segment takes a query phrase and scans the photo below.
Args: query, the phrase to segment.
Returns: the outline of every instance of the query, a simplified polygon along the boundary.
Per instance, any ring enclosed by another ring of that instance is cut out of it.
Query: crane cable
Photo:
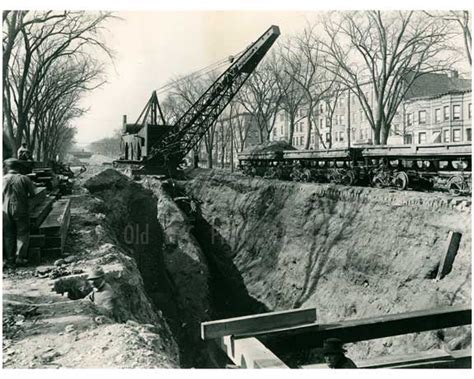
[[[197,79],[202,77],[221,68],[226,66],[230,61],[231,63],[241,55],[245,51],[243,50],[236,54],[220,60],[214,63],[203,68],[193,72],[180,78],[169,82],[156,90],[158,94],[164,93],[177,84],[190,78]]]

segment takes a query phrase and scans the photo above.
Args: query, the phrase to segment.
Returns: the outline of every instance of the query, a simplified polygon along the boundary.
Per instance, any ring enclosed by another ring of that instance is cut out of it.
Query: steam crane
[[[233,62],[230,67],[219,76],[215,81],[187,111],[179,118],[175,125],[166,125],[155,90],[135,124],[127,124],[125,115],[121,145],[122,155],[121,159],[114,162],[116,166],[124,165],[140,168],[142,173],[157,174],[162,173],[167,174],[174,173],[183,159],[198,143],[242,86],[268,51],[280,34],[279,26],[273,25],[238,57]],[[162,124],[157,124],[160,117]]]

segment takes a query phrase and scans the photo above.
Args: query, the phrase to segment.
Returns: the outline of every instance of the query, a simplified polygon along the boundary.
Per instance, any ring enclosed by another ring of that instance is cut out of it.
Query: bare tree
[[[295,55],[302,55],[297,46],[293,46],[295,42],[293,38],[288,38],[283,44],[279,45],[278,58],[273,61],[272,68],[277,79],[276,83],[282,96],[281,98],[280,109],[283,110],[288,117],[289,125],[289,142],[292,143],[295,126],[303,118],[300,111],[302,105],[305,101],[306,95],[305,91],[297,80],[303,75],[301,71],[304,68],[299,64],[287,64],[292,61]],[[301,56],[298,58],[302,60]]]
[[[327,122],[326,126],[329,130],[329,139],[325,139],[325,147],[329,149],[332,147],[332,128],[334,121],[334,114],[338,103],[341,96],[345,89],[342,84],[342,83],[338,81],[334,81],[332,86],[330,90],[326,94],[326,96],[321,100],[324,102],[326,109]]]
[[[325,21],[324,26],[328,39],[325,45],[326,67],[355,94],[374,133],[374,144],[385,144],[389,134],[390,126],[400,104],[415,81],[423,75],[430,73],[438,73],[452,66],[454,59],[442,57],[448,41],[447,25],[434,18],[427,17],[423,12],[405,11],[391,12],[365,11],[363,12],[343,12],[338,14],[332,13]],[[374,103],[369,98],[369,92],[374,94]]]
[[[305,107],[308,121],[305,149],[308,149],[311,142],[311,134],[314,129],[317,136],[323,147],[325,148],[325,144],[320,131],[317,125],[317,106],[331,89],[336,77],[327,71],[324,65],[322,45],[314,26],[308,25],[302,33],[294,37],[294,47],[283,56],[287,73],[291,74],[292,80],[298,84],[304,94],[304,98],[300,104]]]
[[[277,59],[276,53],[271,52],[268,58],[263,62],[259,66],[252,74],[245,83],[239,92],[236,97],[238,102],[243,106],[245,110],[255,118],[259,131],[260,143],[268,141],[276,120],[276,118],[281,102],[283,96],[278,84],[278,78],[275,73],[273,60]]]
[[[215,79],[216,78],[212,75],[205,77],[199,77],[194,75],[190,75],[176,78],[172,81],[172,85],[165,103],[169,102],[174,105],[174,111],[167,111],[169,115],[173,115],[172,112],[175,112],[176,122],[181,115],[195,103]],[[208,160],[208,167],[213,168],[213,151],[215,147],[215,142],[216,124],[214,123],[204,135],[203,140]],[[193,153],[197,154],[198,150]]]
[[[79,12],[42,12],[12,11],[3,13],[4,29],[3,44],[4,48],[3,77],[4,131],[10,146],[14,152],[23,139],[28,143],[35,142],[39,132],[30,124],[34,119],[37,123],[42,114],[39,98],[49,91],[45,87],[51,72],[61,70],[65,76],[68,69],[73,69],[89,67],[87,80],[82,82],[82,91],[89,85],[88,90],[95,88],[104,82],[101,65],[93,57],[93,53],[100,51],[111,57],[112,53],[101,40],[102,24],[112,16],[106,12],[93,13]],[[81,99],[75,96],[76,102]]]
[[[425,12],[428,16],[432,17],[436,17],[441,19],[451,24],[460,30],[463,39],[464,51],[468,60],[469,65],[472,66],[472,44],[471,27],[470,12],[466,10],[446,11]]]

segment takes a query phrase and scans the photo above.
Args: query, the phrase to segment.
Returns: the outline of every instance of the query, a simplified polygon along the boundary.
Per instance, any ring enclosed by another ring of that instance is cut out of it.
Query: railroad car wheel
[[[401,190],[405,190],[408,186],[409,180],[407,174],[404,172],[399,172],[395,175],[394,179],[394,183],[397,188]]]
[[[375,176],[372,181],[373,186],[377,188],[384,188],[385,186],[384,180],[377,176]]]
[[[343,185],[350,186],[354,184],[355,182],[355,175],[353,171],[348,171],[343,175],[342,180],[341,180]]]
[[[458,195],[464,193],[469,192],[469,187],[465,179],[461,176],[454,176],[449,179],[447,187],[448,187],[449,192],[453,195]]]

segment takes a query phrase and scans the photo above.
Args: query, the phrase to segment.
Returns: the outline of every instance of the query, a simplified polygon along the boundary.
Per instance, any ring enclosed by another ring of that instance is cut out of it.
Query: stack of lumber
[[[55,202],[52,207],[51,211],[41,224],[39,228],[39,233],[45,236],[45,242],[42,251],[42,255],[49,257],[59,257],[63,252],[70,222],[70,199],[63,199]]]
[[[55,201],[55,197],[46,195],[43,187],[32,200],[30,207],[30,240],[28,254],[28,259],[31,264],[40,264],[42,258],[47,257],[56,257],[62,254],[64,247],[70,220],[70,200],[63,200]]]
[[[58,180],[52,169],[48,167],[43,167],[39,168],[34,168],[32,173],[27,175],[38,185],[45,186],[49,191],[54,189],[59,185]]]

